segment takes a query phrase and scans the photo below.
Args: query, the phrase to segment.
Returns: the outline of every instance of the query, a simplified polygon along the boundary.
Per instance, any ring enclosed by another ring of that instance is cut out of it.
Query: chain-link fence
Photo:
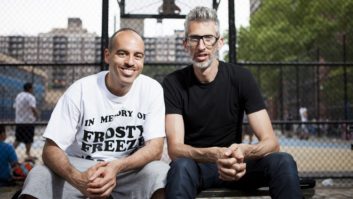
[[[237,63],[251,70],[260,87],[283,150],[291,153],[297,161],[300,175],[321,178],[333,177],[338,178],[353,178],[353,155],[352,151],[353,129],[353,93],[348,91],[353,90],[352,47],[353,42],[352,17],[353,1],[348,0],[336,2],[317,0],[304,1],[282,0],[249,1],[248,14],[250,21],[240,28],[237,20],[236,46],[227,46],[231,49],[235,49]],[[102,13],[102,1],[49,1],[44,2],[17,0],[0,2],[2,15],[0,37],[0,122],[4,125],[7,136],[5,143],[15,143],[16,132],[26,128],[16,128],[16,117],[15,100],[26,82],[32,83],[38,116],[35,121],[23,122],[35,124],[31,154],[40,159],[43,142],[41,136],[45,130],[45,126],[58,99],[74,81],[88,75],[96,73],[102,69],[102,47],[104,35],[111,35],[114,30],[126,26],[135,28],[145,37],[145,65],[143,73],[156,79],[161,82],[165,75],[186,65],[190,60],[182,45],[184,37],[182,19],[162,19],[175,14],[175,7],[171,14],[162,6],[163,1],[145,1],[143,6],[137,1],[109,1],[109,13],[108,18],[109,34],[102,26],[102,16],[108,13]],[[186,1],[175,1],[175,5],[181,9],[181,16],[197,5],[217,6],[220,16],[228,10],[227,1],[194,1],[190,3]],[[26,156],[26,145],[19,145],[15,152],[22,161]],[[257,143],[246,130],[244,134],[244,142]],[[247,1],[237,1],[235,6],[239,7]],[[229,19],[221,17],[221,24]],[[301,122],[303,117],[307,117],[306,123]],[[226,50],[221,50],[221,60],[223,55]],[[28,114],[33,114],[32,110],[28,109]],[[140,9],[133,9],[138,4]],[[229,32],[223,35],[228,38]]]

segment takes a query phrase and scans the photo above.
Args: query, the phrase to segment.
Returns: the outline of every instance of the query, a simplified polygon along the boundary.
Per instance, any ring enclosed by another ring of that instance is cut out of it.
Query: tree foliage
[[[256,12],[252,14],[249,27],[241,28],[238,35],[238,59],[246,61],[317,61],[318,55],[317,50],[319,49],[320,55],[324,57],[326,61],[342,61],[343,55],[343,34],[346,38],[346,46],[353,44],[353,21],[349,19],[353,18],[353,0],[263,0],[260,6]],[[348,52],[346,57],[352,57],[352,51]]]
[[[349,61],[353,61],[353,22],[353,0],[262,0],[260,6],[251,16],[249,26],[240,28],[237,35],[237,60],[240,62],[250,62],[254,61],[263,62],[314,62],[319,61],[324,62]],[[319,70],[320,74],[316,74],[316,70],[313,66],[311,70],[307,68],[300,67],[300,70],[294,70],[290,67],[281,68],[277,67],[260,67],[256,69],[250,68],[256,75],[263,93],[267,97],[277,99],[280,97],[279,85],[283,83],[286,87],[288,95],[295,99],[294,86],[300,87],[299,99],[301,103],[305,100],[303,97],[310,98],[312,102],[315,97],[312,93],[318,90],[312,86],[319,83],[321,102],[331,106],[342,107],[344,92],[342,84],[343,76],[343,67],[330,67],[329,69]],[[353,89],[352,80],[352,68],[348,68],[348,90]],[[348,101],[353,101],[353,94],[348,91]],[[285,99],[281,99],[288,103],[292,99]],[[298,85],[293,85],[287,83],[293,82]],[[331,94],[334,88],[335,95]],[[322,71],[326,72],[321,74]]]

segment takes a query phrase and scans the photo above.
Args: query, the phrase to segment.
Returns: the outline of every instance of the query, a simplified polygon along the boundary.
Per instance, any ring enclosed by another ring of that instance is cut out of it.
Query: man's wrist
[[[116,175],[123,171],[124,170],[123,161],[121,160],[114,160],[109,163],[110,164],[111,164]]]
[[[244,159],[248,157],[249,153],[249,150],[250,152],[252,146],[251,145],[242,143],[243,144],[239,144],[238,146],[239,150],[241,150],[244,156]]]
[[[82,172],[77,171],[73,171],[69,176],[68,174],[67,181],[75,187],[79,189],[80,189],[81,186],[82,188],[82,184],[84,184],[88,182],[88,176],[84,175],[87,174]]]

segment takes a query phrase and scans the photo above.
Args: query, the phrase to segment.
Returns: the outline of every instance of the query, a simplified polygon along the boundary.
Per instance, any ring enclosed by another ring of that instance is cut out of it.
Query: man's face
[[[211,21],[205,22],[201,22],[193,21],[189,23],[188,32],[188,36],[184,42],[184,46],[189,53],[192,59],[195,66],[201,68],[205,68],[209,67],[214,60],[217,59],[218,50],[219,50],[223,43],[223,39],[218,36],[217,32],[217,28],[215,23]]]
[[[142,71],[143,67],[144,59],[144,44],[142,38],[133,31],[123,31],[116,35],[110,51],[108,50],[105,51],[105,60],[109,65],[109,70],[112,86],[115,90],[116,89],[123,87],[132,85],[133,82]]]

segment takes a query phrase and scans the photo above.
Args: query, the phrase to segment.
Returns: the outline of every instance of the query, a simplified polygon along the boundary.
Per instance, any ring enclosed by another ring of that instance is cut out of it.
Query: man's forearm
[[[53,142],[48,139],[47,140],[43,150],[43,160],[47,167],[49,168],[58,175],[64,179],[77,189],[84,195],[90,198],[95,197],[92,193],[88,192],[88,185],[91,180],[90,177],[99,175],[97,173],[100,168],[107,166],[107,162],[100,162],[89,168],[85,172],[81,172],[74,167],[69,161],[65,153]]]
[[[155,160],[160,160],[163,148],[164,138],[155,138],[155,139],[147,141],[145,145],[134,153],[133,154],[122,159],[118,159],[111,162],[112,165],[113,163],[117,174],[123,172],[140,168],[144,166],[148,163]]]
[[[265,139],[267,140],[263,140],[258,143],[253,145],[249,144],[240,144],[239,147],[243,150],[244,156],[246,159],[251,158],[260,158],[265,156],[273,152],[278,152],[280,148],[278,143],[277,140],[269,139]]]
[[[78,180],[80,177],[80,172],[72,166],[68,159],[66,155],[53,141],[49,140],[47,140],[43,150],[42,158],[45,165],[58,175],[60,176],[70,183],[74,185]]]
[[[251,145],[241,144],[241,147],[243,151],[245,158],[259,158],[265,156],[270,153],[279,151],[279,145],[278,140],[273,131],[273,130],[270,119],[266,110],[264,109],[250,114],[248,116],[249,123],[256,137],[257,137],[259,141],[256,145]]]
[[[199,148],[193,147],[189,145],[183,144],[175,144],[171,146],[167,146],[169,147],[169,154],[172,160],[173,159],[174,159],[182,157],[190,158],[196,161],[197,162],[216,162],[218,158],[222,157],[224,150],[224,148],[217,147]]]

